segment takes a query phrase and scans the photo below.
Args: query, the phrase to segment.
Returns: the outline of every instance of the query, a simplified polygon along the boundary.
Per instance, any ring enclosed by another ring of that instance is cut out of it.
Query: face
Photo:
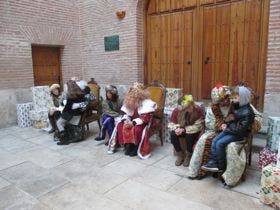
[[[240,99],[239,95],[235,95],[234,97],[233,95],[232,102],[235,103],[239,103]]]
[[[52,92],[52,94],[58,96],[59,94],[59,89],[54,89]]]
[[[108,91],[107,90],[106,95],[108,99],[112,99],[112,93]]]
[[[220,106],[229,106],[230,104],[230,99],[231,98],[227,97],[225,98],[220,102]]]
[[[188,113],[192,113],[194,109],[194,106],[193,105],[189,105],[186,109],[186,110]]]

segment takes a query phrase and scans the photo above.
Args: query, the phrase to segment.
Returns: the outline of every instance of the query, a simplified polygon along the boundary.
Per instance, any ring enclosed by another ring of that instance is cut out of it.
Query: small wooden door
[[[240,1],[214,6],[216,5],[203,7],[203,46],[202,83],[201,87],[202,93],[202,98],[209,98],[210,96],[211,88],[215,86],[216,83],[221,82],[228,85],[235,85],[239,82],[244,82],[253,89],[256,93],[261,94],[261,84],[262,71],[260,71],[260,57],[259,59],[261,40],[260,42],[261,30],[261,12],[262,6],[260,0],[254,0],[252,1]]]
[[[183,12],[177,12],[148,16],[147,22],[148,38],[148,48],[147,65],[149,70],[148,73],[148,82],[155,80],[157,80],[169,87],[182,87],[186,93],[191,93],[191,83],[188,81],[192,74],[192,40],[193,36],[192,23],[193,11],[185,11]]]
[[[55,84],[53,83],[61,84],[61,80],[60,61],[60,48],[58,47],[36,46],[32,46],[32,54],[33,66],[34,80],[34,84],[35,86],[48,85]]]

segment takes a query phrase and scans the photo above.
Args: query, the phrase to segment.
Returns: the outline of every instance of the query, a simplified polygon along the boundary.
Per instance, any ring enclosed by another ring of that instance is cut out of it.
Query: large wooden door
[[[55,83],[60,84],[61,84],[61,80],[60,61],[60,48],[56,47],[36,46],[32,46],[32,56],[33,64],[34,80],[34,84],[35,86],[44,85],[50,85]]]
[[[193,34],[192,23],[193,11],[186,11],[182,12],[178,12],[149,16],[147,23],[147,28],[149,32],[148,50],[147,62],[149,71],[148,72],[148,81],[157,80],[169,87],[183,87],[184,91],[190,93],[191,89],[191,84],[188,80],[192,73],[192,42]]]
[[[154,80],[158,80],[168,87],[182,88],[185,93],[193,94],[196,99],[209,99],[211,90],[217,82],[221,82],[226,85],[235,85],[242,82],[251,87],[259,98],[256,104],[258,108],[262,108],[263,104],[265,73],[265,67],[268,25],[268,16],[269,0],[161,0],[150,0],[147,7],[146,23],[145,82],[148,83]]]
[[[203,60],[202,83],[202,98],[210,98],[209,94],[212,88],[216,83],[221,82],[228,85],[235,85],[240,82],[244,82],[254,90],[254,91],[259,92],[258,82],[260,78],[259,62],[261,27],[261,0],[254,0],[250,1],[244,1],[234,2],[215,6],[203,7]]]

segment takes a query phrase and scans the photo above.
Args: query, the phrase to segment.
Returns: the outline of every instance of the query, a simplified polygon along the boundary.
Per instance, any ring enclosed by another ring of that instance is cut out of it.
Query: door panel
[[[191,82],[190,84],[192,61],[192,44],[193,32],[192,28],[193,26],[192,19],[193,11],[186,11],[184,12],[178,12],[158,15],[148,16],[148,29],[149,33],[147,65],[149,70],[148,75],[148,83],[154,80],[158,80],[167,86],[175,88],[180,87],[184,89],[184,91],[190,93]]]
[[[61,76],[60,67],[60,49],[56,47],[34,46],[32,46],[32,57],[33,63],[34,81],[34,85],[38,86],[39,85],[50,85],[56,83],[60,85],[61,81],[60,74]]]

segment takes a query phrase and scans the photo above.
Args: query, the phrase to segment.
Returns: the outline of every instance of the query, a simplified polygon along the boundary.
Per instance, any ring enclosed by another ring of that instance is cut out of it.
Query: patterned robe
[[[208,107],[206,114],[205,120],[206,132],[201,136],[197,142],[192,155],[189,166],[189,169],[187,173],[187,176],[192,177],[196,177],[200,175],[205,175],[205,171],[201,170],[201,165],[206,164],[210,158],[211,145],[212,141],[218,134],[221,131],[220,128],[223,123],[225,123],[225,119],[229,113],[230,111],[230,107],[225,107],[221,109],[219,105],[220,104],[212,104],[211,107]]]

